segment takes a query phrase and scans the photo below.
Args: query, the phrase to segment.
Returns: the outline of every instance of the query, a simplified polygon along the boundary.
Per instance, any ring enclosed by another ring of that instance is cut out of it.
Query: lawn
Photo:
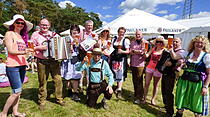
[[[161,83],[160,85],[159,83],[159,91],[158,95],[156,99],[157,106],[153,106],[149,104],[151,97],[152,84],[150,88],[148,96],[147,104],[142,104],[138,105],[133,103],[133,88],[131,75],[132,74],[128,73],[128,77],[123,85],[123,99],[117,99],[115,95],[113,95],[112,99],[108,102],[109,108],[108,110],[105,110],[101,107],[100,102],[103,96],[100,96],[99,100],[98,101],[97,109],[90,108],[85,105],[85,96],[81,94],[80,97],[82,98],[81,102],[76,102],[72,101],[69,97],[66,97],[66,92],[64,89],[64,95],[66,103],[66,107],[62,107],[56,104],[53,92],[53,84],[51,80],[51,78],[49,78],[48,87],[49,97],[47,103],[46,108],[48,108],[44,111],[40,111],[37,104],[38,98],[37,96],[38,92],[38,85],[37,74],[32,74],[29,72],[27,72],[27,77],[28,75],[29,79],[28,83],[24,84],[23,92],[22,93],[20,103],[20,112],[25,112],[27,115],[27,117],[112,117],[110,116],[119,117],[163,117],[163,116],[165,112],[163,108],[162,109],[163,106],[160,88]],[[2,110],[5,103],[11,91],[10,87],[6,87],[8,88],[0,88],[0,109]],[[193,117],[193,114],[189,111],[184,112],[184,117]],[[11,115],[11,111],[9,116],[10,117]],[[84,93],[85,95],[85,90]]]

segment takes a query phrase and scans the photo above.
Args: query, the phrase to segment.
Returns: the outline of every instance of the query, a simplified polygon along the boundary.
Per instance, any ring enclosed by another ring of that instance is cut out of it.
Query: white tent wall
[[[157,16],[137,9],[132,9],[132,10],[121,16],[109,23],[104,26],[105,27],[110,28],[110,33],[113,35],[117,35],[117,31],[119,27],[124,27],[127,29],[126,34],[129,35],[134,35],[136,30],[136,29],[140,30],[145,34],[149,34],[147,35],[154,34],[178,34],[182,32],[187,29],[189,28],[173,21],[168,20],[162,17]],[[103,29],[103,27],[100,29],[96,30],[97,34],[99,32]]]
[[[181,37],[182,39],[182,47],[185,49],[187,49],[189,45],[189,44],[192,39],[193,38],[198,35],[204,35],[204,36],[209,38],[210,36],[210,27],[194,27],[192,28],[191,28],[185,31],[180,34],[175,35],[175,37]]]

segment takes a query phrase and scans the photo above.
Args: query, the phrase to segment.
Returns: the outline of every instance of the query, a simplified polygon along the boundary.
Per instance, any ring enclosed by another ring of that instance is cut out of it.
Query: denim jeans
[[[8,77],[12,90],[13,93],[18,93],[22,91],[22,85],[24,81],[26,70],[26,66],[19,66],[15,67],[6,67],[6,73]]]

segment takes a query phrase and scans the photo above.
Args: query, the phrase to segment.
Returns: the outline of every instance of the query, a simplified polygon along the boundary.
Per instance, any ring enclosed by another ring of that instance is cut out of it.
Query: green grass
[[[48,89],[49,93],[49,97],[53,97],[47,100],[46,109],[45,111],[40,111],[38,108],[38,103],[37,105],[38,97],[37,98],[38,90],[38,85],[37,74],[32,74],[29,72],[27,72],[27,76],[29,77],[29,82],[25,84],[24,85],[23,92],[21,96],[20,105],[19,110],[20,108],[20,112],[25,112],[27,115],[27,117],[113,117],[111,116],[118,117],[163,117],[163,116],[165,112],[163,108],[160,108],[164,106],[162,102],[160,87],[161,84],[159,84],[159,91],[158,95],[156,99],[156,102],[159,107],[155,107],[149,104],[144,104],[138,105],[133,103],[133,87],[132,82],[131,75],[132,74],[128,73],[128,77],[124,83],[123,86],[123,99],[117,99],[115,95],[113,95],[112,99],[108,102],[109,108],[108,110],[104,110],[101,106],[100,104],[97,105],[97,109],[90,108],[85,105],[85,97],[84,95],[80,95],[82,99],[82,101],[80,102],[76,102],[72,101],[69,97],[65,97],[66,105],[65,107],[62,107],[55,103],[55,100],[53,94],[53,84],[51,78],[49,78]],[[1,88],[0,91],[0,109],[2,110],[5,103],[11,91],[10,87],[6,87],[8,88]],[[184,112],[184,117],[193,117],[193,113],[189,111],[185,111],[187,112]],[[151,84],[149,91],[148,98],[147,102],[150,102],[151,96],[152,86]],[[99,99],[97,100],[99,104],[101,100],[103,96],[101,95]],[[66,91],[64,89],[64,95],[66,95]],[[10,110],[10,115],[8,116],[11,116],[11,112]]]

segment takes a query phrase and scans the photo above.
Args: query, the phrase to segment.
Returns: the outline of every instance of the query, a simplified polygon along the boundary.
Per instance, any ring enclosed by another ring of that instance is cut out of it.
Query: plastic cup
[[[95,35],[96,34],[91,33],[93,34],[91,34],[94,39]]]
[[[107,45],[110,46],[111,46],[111,40],[108,40]]]
[[[86,56],[87,54],[88,60],[87,65],[90,66],[92,56],[92,52],[91,51],[87,51]]]
[[[147,53],[148,49],[149,44],[147,43],[145,43],[145,48],[146,51]]]
[[[80,35],[78,34],[77,34],[74,36],[78,39],[80,39]]]
[[[171,48],[173,43],[173,38],[169,37],[171,38],[168,38],[168,48]]]
[[[122,46],[120,45],[117,46],[118,49],[122,49]]]
[[[28,40],[28,48],[34,49],[34,44],[32,40]]]

